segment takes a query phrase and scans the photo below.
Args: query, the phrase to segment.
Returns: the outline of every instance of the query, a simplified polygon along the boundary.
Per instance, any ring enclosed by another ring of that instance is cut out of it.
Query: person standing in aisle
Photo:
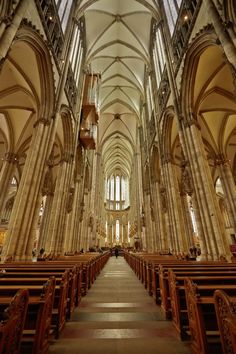
[[[117,247],[115,249],[115,253],[116,259],[118,257],[119,253],[119,251]]]

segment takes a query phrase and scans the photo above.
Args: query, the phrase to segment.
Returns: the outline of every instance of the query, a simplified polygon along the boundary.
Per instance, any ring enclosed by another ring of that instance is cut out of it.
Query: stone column
[[[52,126],[51,121],[43,118],[37,121],[34,127],[31,141],[21,179],[10,219],[6,240],[4,244],[2,255],[3,260],[12,256],[16,260],[31,260],[33,244],[35,235],[31,234],[38,220],[37,206],[43,172],[45,164],[48,145],[49,143]]]
[[[226,199],[226,202],[228,206],[230,222],[232,227],[234,228],[235,234],[236,232],[236,188],[233,176],[231,167],[229,161],[223,156],[221,155],[216,157],[215,163],[218,168],[222,185]]]
[[[65,225],[64,240],[64,244],[63,249],[65,253],[70,252],[74,252],[72,248],[73,231],[74,225],[74,216],[75,218],[74,205],[76,204],[75,199],[75,188],[74,186],[70,188],[69,193],[67,200],[66,211],[66,220]]]
[[[3,64],[4,61],[9,49],[21,23],[22,19],[23,19],[29,4],[27,0],[20,0],[15,11],[13,19],[8,23],[9,25],[4,28],[0,27],[2,32],[0,38],[1,38],[0,43],[0,63]],[[0,72],[2,67],[2,65],[1,64],[0,67]]]
[[[46,199],[45,208],[43,213],[42,222],[40,228],[40,236],[39,240],[38,249],[39,251],[42,247],[45,250],[47,240],[48,236],[49,236],[48,231],[50,216],[52,210],[53,198],[53,193],[51,193],[47,195]]]
[[[159,251],[160,249],[160,217],[159,217],[160,215],[157,204],[157,186],[155,181],[154,183],[153,179],[151,183],[152,201],[153,205],[152,214],[153,214],[152,216],[155,227],[155,251]]]
[[[135,189],[136,195],[136,208],[137,228],[137,235],[139,239],[140,243],[141,243],[142,224],[141,219],[141,214],[140,216],[141,210],[143,195],[140,191],[143,190],[142,177],[142,171],[141,154],[139,153],[135,153],[134,156],[135,159],[134,164],[136,180],[136,191]]]
[[[0,221],[3,213],[7,195],[11,181],[13,177],[15,166],[18,162],[18,158],[16,154],[10,152],[6,153],[0,173]]]
[[[173,236],[174,238],[175,250],[178,254],[178,252],[188,251],[184,233],[184,224],[180,196],[179,188],[176,175],[175,174],[174,167],[169,157],[164,158],[162,165],[163,165],[163,176],[166,176],[164,181],[167,193],[168,199],[168,211],[172,228]]]
[[[96,246],[97,244],[97,240],[96,223],[99,218],[99,212],[100,214],[99,205],[99,199],[100,183],[101,163],[101,154],[97,152],[96,152],[93,159],[93,174],[92,172],[93,179],[91,197],[91,211],[93,212],[94,220],[95,225],[94,226],[92,232],[92,237],[95,244]]]
[[[162,250],[167,250],[171,249],[172,250],[174,249],[174,245],[172,237],[171,229],[169,225],[169,220],[167,210],[167,204],[166,191],[164,187],[160,184],[159,188],[159,192],[158,197],[159,195],[158,202],[159,208],[161,216],[161,221],[163,222],[159,224],[163,226],[163,227],[161,235],[161,240]]]
[[[88,231],[89,227],[88,212],[88,190],[85,190],[84,195],[84,209],[83,218],[81,226],[81,248],[85,249],[84,250],[84,251],[88,251],[88,246],[89,248],[88,241]]]
[[[127,226],[126,222],[124,222],[123,227],[123,243],[125,247],[128,245],[128,236],[127,238],[128,230],[128,224]]]
[[[83,237],[82,232],[83,228],[84,216],[84,196],[82,196],[82,199],[80,204],[79,223],[79,229],[78,236],[79,234],[77,245],[77,250],[81,250],[82,247],[83,249]]]
[[[46,253],[50,252],[55,255],[62,254],[64,245],[65,220],[66,214],[66,206],[69,190],[71,179],[71,167],[73,166],[71,157],[69,154],[65,154],[62,159],[60,163],[60,167],[56,182],[55,190],[54,195],[48,230],[48,235],[50,235],[46,243]]]
[[[214,0],[206,0],[205,4],[206,6],[206,12],[207,12],[210,19],[212,20],[216,34],[220,41],[224,50],[226,56],[230,63],[233,65],[234,69],[236,69],[236,48],[233,43],[232,38],[231,39],[225,23],[222,20],[217,10],[213,1]],[[235,40],[235,35],[234,38]]]
[[[181,192],[180,196],[181,200],[182,207],[183,211],[184,223],[184,230],[186,237],[186,242],[187,250],[191,249],[189,248],[194,246],[193,232],[194,233],[191,217],[188,203],[187,199],[187,195],[185,192]]]
[[[154,196],[150,195],[150,212],[151,222],[152,234],[153,252],[157,252],[158,248],[157,233],[156,225],[155,220],[155,208],[154,204],[153,197]],[[152,189],[150,185],[150,190],[152,193]]]
[[[112,245],[112,225],[109,220],[108,229],[108,241],[110,245],[111,247]]]
[[[151,217],[150,200],[150,195],[146,190],[144,193],[144,210],[145,216],[144,214],[145,221],[145,225],[146,241],[147,251],[152,253],[153,251],[154,253],[154,242],[153,238],[152,221]]]
[[[193,227],[192,220],[190,212],[190,206],[188,202],[188,196],[191,196],[193,193],[193,183],[187,162],[186,160],[182,160],[181,165],[181,169],[180,192],[180,196],[183,214],[183,220],[184,220],[183,224],[186,243],[187,248],[186,251],[187,251],[192,247],[194,246],[193,231],[194,233]]]
[[[225,255],[230,253],[224,246],[226,238],[225,231],[223,225],[224,225],[217,200],[212,178],[201,135],[196,119],[192,119],[186,126],[183,132],[185,136],[187,144],[186,145],[188,158],[189,160],[192,178],[194,182],[194,188],[202,225],[203,229],[203,235],[206,239],[207,251],[208,252],[207,257],[211,259],[218,259],[220,255]]]
[[[71,213],[67,216],[69,216],[67,220],[67,235],[65,243],[66,250],[69,252],[77,252],[79,251],[78,244],[79,233],[80,213],[80,200],[81,202],[80,196],[81,178],[77,177],[75,182],[74,199],[74,200]]]
[[[201,222],[200,212],[195,193],[193,193],[191,197],[192,201],[193,208],[195,215],[196,222],[198,235],[200,244],[201,254],[200,259],[202,260],[206,260],[210,257],[208,257],[210,246],[207,243],[208,241],[204,236],[203,226]]]
[[[160,184],[158,183],[156,183],[157,191],[156,197],[157,205],[157,209],[159,214],[158,221],[160,237],[160,251],[167,250],[165,249],[169,248],[167,242],[167,236],[165,221],[165,216],[166,210],[163,210],[162,206],[160,188]]]

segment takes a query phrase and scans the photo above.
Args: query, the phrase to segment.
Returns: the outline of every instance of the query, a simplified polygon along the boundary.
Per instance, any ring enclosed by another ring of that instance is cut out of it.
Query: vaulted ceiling
[[[146,68],[149,64],[149,50],[151,19],[158,16],[155,0],[81,0],[78,9],[77,17],[84,15],[86,28],[86,64],[93,73],[101,73],[102,78],[99,101],[100,115],[98,130],[98,149],[102,154],[103,164],[107,177],[114,171],[120,171],[130,177],[137,136],[137,130],[140,120],[140,105],[144,92],[144,77]]]

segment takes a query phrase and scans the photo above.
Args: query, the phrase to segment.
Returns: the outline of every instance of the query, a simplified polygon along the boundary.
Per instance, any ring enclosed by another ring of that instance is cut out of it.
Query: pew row
[[[5,308],[1,313],[0,320],[1,318],[0,327],[0,354],[7,353],[12,353],[16,354],[20,353],[20,347],[24,326],[28,305],[29,298],[29,294],[27,289],[23,289],[18,291],[11,301],[8,307]]]
[[[191,345],[192,353],[197,354],[215,354],[222,353],[222,348],[219,329],[217,323],[215,307],[215,302],[216,302],[214,294],[216,290],[222,290],[228,294],[232,299],[232,301],[236,301],[236,286],[220,285],[199,286],[193,282],[190,278],[185,278],[185,288],[187,308],[188,312],[189,328],[191,336]]]
[[[224,354],[232,354],[236,353],[236,302],[233,302],[231,298],[222,290],[216,290],[214,294],[214,301],[217,320],[218,326],[220,332],[220,336],[222,348]]]
[[[23,333],[22,338],[14,338],[19,342],[20,340],[20,353],[26,354],[27,353],[38,354],[47,352],[49,345],[49,336],[51,329],[52,310],[55,291],[55,280],[52,276],[43,286],[32,287],[27,289],[28,297],[28,305],[24,323],[22,321],[23,329]],[[2,286],[0,290],[0,312],[4,312],[11,302],[12,297],[16,290],[16,286],[4,287]],[[26,291],[23,287],[19,291]],[[4,353],[8,353],[6,350],[4,347]]]

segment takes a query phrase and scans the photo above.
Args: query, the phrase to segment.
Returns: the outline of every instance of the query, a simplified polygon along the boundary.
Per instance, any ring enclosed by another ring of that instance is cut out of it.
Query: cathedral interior
[[[170,256],[182,261],[193,257],[198,262],[225,262],[233,264],[236,255],[236,4],[233,0],[0,0],[0,246],[2,263],[26,264],[43,257],[45,262],[79,254],[110,254],[117,247],[120,253],[116,265],[114,256],[109,261],[107,275],[122,283],[123,288],[130,286],[126,276],[131,271],[126,262],[132,267],[130,256],[125,255],[126,263],[122,263],[124,253]],[[133,343],[132,350],[121,346],[97,349],[96,344],[90,351],[81,343],[81,351],[56,345],[49,353],[109,353],[143,354],[150,339],[148,333],[139,348]],[[190,353],[188,346],[176,340],[173,345],[161,351],[156,342],[148,353]],[[131,281],[138,293],[140,284],[135,276]],[[112,292],[112,286],[99,279],[105,290]],[[130,303],[128,295],[124,303]]]

